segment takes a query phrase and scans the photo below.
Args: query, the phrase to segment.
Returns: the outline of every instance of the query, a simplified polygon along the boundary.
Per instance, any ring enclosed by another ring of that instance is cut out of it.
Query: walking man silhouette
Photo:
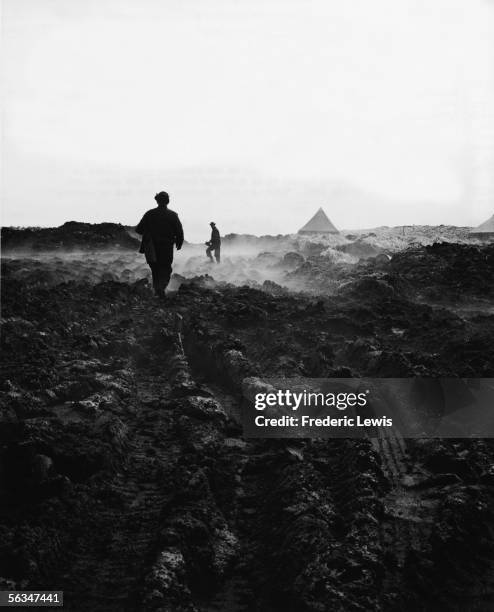
[[[205,244],[209,247],[206,250],[206,254],[209,258],[211,262],[213,262],[213,258],[211,253],[213,252],[217,263],[220,263],[220,259],[221,241],[219,230],[217,228],[215,223],[211,221],[210,225],[212,230],[210,240]]]
[[[164,297],[166,288],[169,282],[172,270],[174,244],[180,251],[184,240],[183,228],[177,213],[168,209],[169,199],[169,194],[163,191],[154,196],[158,206],[146,212],[136,228],[136,232],[143,236],[140,248],[140,252],[145,254],[146,260],[151,269],[152,274],[153,286],[156,296]]]

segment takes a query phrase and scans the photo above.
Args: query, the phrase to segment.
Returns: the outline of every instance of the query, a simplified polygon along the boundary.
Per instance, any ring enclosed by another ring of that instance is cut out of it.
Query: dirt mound
[[[434,226],[429,226],[411,225],[413,226],[382,227],[378,227],[371,230],[363,230],[356,232],[351,235],[351,239],[359,238],[367,243],[390,252],[400,251],[414,245],[420,245],[424,246],[433,244],[439,242],[447,242],[463,244],[470,243],[470,244],[478,242],[470,234],[470,228],[444,225]]]
[[[340,251],[348,254],[359,259],[363,259],[376,256],[383,253],[383,249],[370,242],[365,239],[358,239],[351,243],[337,246],[336,249]]]
[[[440,300],[462,300],[464,295],[468,299],[472,297],[489,298],[494,297],[494,284],[488,280],[494,278],[494,245],[466,245],[447,243],[437,243],[429,246],[408,249],[400,253],[395,254],[389,266],[390,273],[399,275],[425,297]]]
[[[15,250],[26,250],[41,251],[59,249],[66,251],[75,250],[106,249],[119,248],[138,249],[139,241],[130,235],[128,229],[117,223],[106,223],[92,224],[73,221],[69,221],[56,228],[19,228],[5,227],[1,229],[2,248],[3,252]]]

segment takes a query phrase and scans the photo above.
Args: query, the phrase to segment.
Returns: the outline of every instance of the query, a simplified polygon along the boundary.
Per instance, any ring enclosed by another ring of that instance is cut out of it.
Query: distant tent
[[[339,232],[327,216],[323,209],[319,208],[315,215],[297,232],[300,234],[338,234]]]
[[[494,239],[494,214],[492,217],[477,227],[472,229],[470,232],[471,236],[484,239]]]

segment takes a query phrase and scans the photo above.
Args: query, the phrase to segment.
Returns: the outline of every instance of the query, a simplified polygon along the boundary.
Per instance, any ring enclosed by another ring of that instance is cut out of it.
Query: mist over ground
[[[222,238],[221,264],[211,263],[206,256],[204,244],[185,243],[181,251],[175,251],[172,279],[168,289],[176,290],[185,279],[203,277],[204,282],[224,282],[236,285],[261,286],[272,290],[276,285],[294,291],[328,292],[330,279],[336,279],[361,261],[379,261],[384,265],[397,253],[412,246],[424,246],[440,242],[453,242],[459,244],[481,244],[480,239],[471,237],[467,227],[443,226],[403,226],[399,227],[382,227],[366,230],[343,231],[339,234],[306,236],[297,234],[266,236],[228,234]],[[143,255],[138,252],[140,238],[132,228],[110,223],[94,224],[68,222],[57,228],[2,228],[3,257],[18,277],[26,275],[40,284],[54,284],[75,279],[91,282],[114,281],[131,282],[150,277],[150,272]],[[328,281],[322,285],[312,282],[314,276],[326,275]]]

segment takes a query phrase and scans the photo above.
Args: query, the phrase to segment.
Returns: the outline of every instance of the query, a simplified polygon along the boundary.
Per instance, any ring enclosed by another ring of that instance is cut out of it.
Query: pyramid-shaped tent
[[[494,215],[479,226],[471,230],[470,235],[481,238],[494,238]]]
[[[315,215],[297,232],[300,234],[335,234],[339,233],[339,232],[327,216],[323,209],[319,208]]]

